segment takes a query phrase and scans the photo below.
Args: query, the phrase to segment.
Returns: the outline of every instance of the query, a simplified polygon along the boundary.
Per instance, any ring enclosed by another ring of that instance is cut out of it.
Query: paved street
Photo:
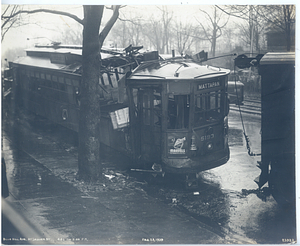
[[[204,224],[194,218],[147,195],[136,180],[132,178],[122,169],[116,171],[116,165],[111,162],[111,158],[104,163],[107,177],[112,172],[118,176],[118,183],[112,182],[108,179],[93,185],[86,185],[76,180],[76,155],[72,150],[76,147],[71,145],[72,140],[68,139],[68,133],[64,131],[65,136],[60,135],[60,130],[46,122],[22,118],[18,127],[13,128],[9,134],[3,133],[3,154],[6,161],[10,195],[6,200],[6,210],[11,209],[22,215],[24,221],[28,221],[38,236],[32,237],[23,232],[21,238],[10,237],[4,234],[2,239],[4,244],[33,243],[40,244],[40,242],[59,244],[117,244],[122,243],[127,244],[148,243],[152,242],[172,244],[179,243],[223,243],[225,239]],[[54,142],[55,136],[53,132],[65,138],[66,142]],[[41,123],[49,124],[46,132],[42,129]],[[15,216],[12,216],[12,224],[16,225]]]
[[[110,153],[103,159],[104,180],[94,185],[87,185],[76,180],[77,164],[77,155],[76,134],[29,114],[21,115],[15,128],[7,128],[3,133],[3,155],[6,161],[10,195],[5,201],[4,209],[11,210],[23,218],[27,230],[14,234],[6,231],[2,239],[4,244],[42,244],[114,244],[125,243],[129,244],[152,243],[178,244],[235,243],[281,243],[285,240],[295,240],[295,215],[292,210],[285,210],[279,207],[272,197],[266,193],[258,192],[254,179],[261,172],[256,166],[259,156],[248,156],[243,135],[239,112],[231,111],[229,118],[229,137],[231,156],[228,163],[220,167],[200,173],[199,187],[192,190],[184,190],[169,182],[149,182],[149,177],[126,171],[127,162],[115,153]],[[260,154],[260,116],[256,114],[243,114],[246,132],[250,139],[252,152]],[[18,223],[12,219],[11,223],[18,228]]]
[[[227,164],[209,171],[205,172],[204,176],[208,179],[219,184],[221,190],[229,196],[229,214],[228,224],[224,227],[228,233],[243,238],[247,238],[253,242],[258,243],[283,243],[286,238],[295,239],[295,214],[293,209],[280,208],[273,198],[268,194],[268,190],[264,190],[265,185],[262,192],[258,192],[258,187],[254,180],[260,173],[260,169],[256,166],[258,161],[260,160],[260,156],[248,156],[245,140],[242,131],[239,112],[231,111],[229,119],[230,131],[231,158]],[[260,138],[260,117],[256,114],[248,114],[242,113],[246,133],[250,140],[251,152],[257,154],[261,153]]]

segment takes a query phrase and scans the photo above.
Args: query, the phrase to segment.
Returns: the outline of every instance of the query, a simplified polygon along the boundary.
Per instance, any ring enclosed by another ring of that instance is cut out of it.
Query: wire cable
[[[241,110],[239,102],[238,105],[241,121],[243,130],[243,134],[245,138],[247,150],[249,156],[259,156],[262,154],[260,153],[261,154],[256,154],[251,151],[250,142],[250,140],[246,133],[243,119]],[[238,97],[237,83],[236,76],[236,71],[234,66],[234,74],[235,88],[237,100],[237,102],[239,98]]]

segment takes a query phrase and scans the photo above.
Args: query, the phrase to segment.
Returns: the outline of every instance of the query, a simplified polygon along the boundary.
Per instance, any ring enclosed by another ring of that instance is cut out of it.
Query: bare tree
[[[165,45],[165,49],[163,50],[168,54],[170,51],[170,47],[169,49],[170,43],[169,44],[170,36],[170,25],[173,17],[173,13],[171,11],[171,14],[168,10],[167,6],[162,6],[160,9],[158,6],[158,8],[162,13],[162,19],[161,17],[163,28],[163,41]]]
[[[138,46],[142,43],[145,44],[142,41],[143,37],[141,36],[142,32],[143,26],[141,17],[136,17],[128,16],[130,17],[123,16],[118,19],[120,20],[110,34],[110,37],[115,40],[114,43],[119,44],[119,47],[126,47],[129,45]]]
[[[80,111],[79,134],[78,168],[79,178],[88,181],[95,181],[102,177],[99,128],[100,124],[99,83],[99,77],[100,75],[99,68],[101,68],[101,59],[100,50],[104,41],[114,24],[118,20],[120,6],[118,5],[109,7],[114,12],[100,33],[100,28],[103,15],[104,7],[103,5],[94,5],[92,6],[83,6],[84,18],[82,19],[68,12],[56,10],[45,9],[23,10],[19,8],[14,9],[14,11],[5,11],[2,15],[2,21],[7,23],[11,22],[12,24],[5,24],[11,27],[15,22],[12,21],[22,14],[48,13],[53,14],[57,14],[69,17],[81,24],[83,28],[82,57],[82,80],[80,85],[81,97]]]
[[[230,12],[229,14],[244,20],[244,23],[241,23],[237,24],[238,28],[239,28],[241,33],[240,37],[244,42],[244,43],[250,47],[250,52],[251,54],[256,51],[259,52],[261,49],[261,42],[262,42],[265,30],[265,23],[262,17],[258,13],[259,9],[262,8],[262,5],[237,5],[235,6],[229,6]],[[227,6],[223,7],[227,9]],[[219,5],[218,7],[220,9],[221,9]]]
[[[268,31],[273,30],[281,32],[285,35],[286,45],[286,49],[287,51],[291,51],[291,46],[295,44],[295,16],[296,12],[295,5],[265,5],[267,6],[263,6],[257,10],[257,14],[267,22],[267,29]]]
[[[83,37],[82,36],[82,25],[77,24],[79,25],[74,26],[73,25],[71,29],[69,26],[59,29],[60,36],[56,39],[58,40],[63,44],[77,45],[81,45]]]
[[[16,15],[21,9],[22,8],[18,5],[7,5],[4,10],[1,16],[2,23],[1,27],[2,33],[1,32],[2,38],[1,36],[2,40],[1,40],[2,42],[6,34],[11,28],[21,25],[20,18],[21,20],[21,16],[20,15]],[[7,17],[9,18],[4,18]]]
[[[162,54],[171,52],[170,51],[171,21],[172,21],[173,13],[168,11],[167,6],[162,6],[164,7],[157,7],[160,11],[161,15],[157,18],[157,13],[154,17],[153,14],[144,25],[142,30],[144,35],[148,38],[150,42],[155,48],[158,52]]]
[[[192,35],[194,31],[194,27],[189,23],[188,23],[184,25],[180,20],[178,24],[178,22],[175,23],[175,30],[176,36],[175,40],[174,40],[177,45],[177,50],[179,53],[180,54],[186,53],[186,51],[190,51],[189,50],[195,39],[194,39]]]
[[[163,32],[164,34],[163,28],[159,20],[155,20],[154,18],[150,18],[149,22],[144,25],[143,33],[146,37],[147,36],[151,43],[159,53],[164,54],[164,48],[165,44],[164,41],[164,37]]]
[[[201,9],[200,10],[204,15],[208,22],[208,24],[205,28],[205,26],[201,21],[197,20],[204,32],[207,39],[210,41],[211,45],[211,53],[214,58],[215,55],[217,39],[222,35],[222,28],[225,27],[228,22],[229,18],[225,19],[225,22],[224,20],[222,11],[218,11],[217,6],[213,6],[212,9],[212,15],[207,12]]]
[[[240,25],[241,30],[243,31],[243,35],[240,37],[247,37],[247,43],[252,47],[259,49],[259,43],[263,33],[270,30],[281,31],[285,35],[286,43],[286,47],[287,51],[291,51],[291,43],[294,42],[295,37],[294,33],[295,21],[295,5],[229,5],[225,6],[217,6],[220,10],[229,15],[245,20],[248,24],[248,29],[244,25]]]

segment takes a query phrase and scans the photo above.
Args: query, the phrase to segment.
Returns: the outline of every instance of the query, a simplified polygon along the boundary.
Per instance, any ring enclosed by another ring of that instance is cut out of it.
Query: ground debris
[[[112,175],[103,175],[106,177],[110,180],[111,180],[116,176]]]
[[[258,189],[252,189],[248,190],[246,189],[242,189],[242,195],[245,197],[249,195],[250,194],[256,194],[258,198],[259,198],[263,201],[267,201],[266,200],[270,195],[271,197],[271,189],[268,187],[263,187],[262,189],[256,188]]]

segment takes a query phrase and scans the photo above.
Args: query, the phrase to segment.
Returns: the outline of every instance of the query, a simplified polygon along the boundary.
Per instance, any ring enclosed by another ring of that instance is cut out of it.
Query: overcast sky
[[[10,29],[6,35],[4,40],[2,43],[2,53],[7,50],[7,48],[21,47],[30,48],[36,43],[46,44],[51,42],[48,40],[59,41],[57,37],[67,28],[81,28],[81,26],[74,20],[65,16],[62,16],[45,13],[38,13],[40,14],[24,15],[24,22],[28,21],[32,24]],[[209,12],[211,9],[211,5],[197,5],[184,4],[180,5],[168,5],[168,10],[173,13],[173,18],[179,20],[183,23],[191,23],[196,22],[196,19],[201,20],[200,8]],[[154,15],[154,19],[156,14],[157,13],[161,14],[156,5],[127,5],[126,7],[121,9],[120,17],[128,16],[145,19],[150,16]],[[70,12],[76,15],[80,18],[83,18],[83,10],[82,5],[27,5],[23,8],[31,9],[44,8],[61,10],[62,11]],[[113,11],[107,10],[104,11],[105,15],[102,22],[105,23],[111,15]],[[3,10],[6,5],[2,5]]]
[[[50,14],[40,13],[41,14],[28,15],[30,22],[36,24],[26,25],[18,28],[12,29],[6,35],[4,40],[1,45],[2,53],[8,48],[21,47],[30,48],[36,43],[49,43],[49,40],[59,41],[57,37],[60,36],[65,28],[78,28],[79,24],[75,21],[67,17]],[[203,0],[184,2],[177,2],[174,0],[172,5],[168,5],[168,10],[172,11],[174,15],[174,18],[180,19],[183,23],[195,21],[195,17],[199,20],[201,16],[199,13],[199,8],[209,11],[209,5],[205,5]],[[137,6],[130,4],[138,2],[131,0],[125,1],[121,1],[110,1],[110,4],[126,4],[127,6],[121,10],[121,13],[126,14],[131,13],[131,16],[137,16],[146,18],[150,15],[154,15],[159,12],[155,4],[153,3],[170,3],[170,1],[163,0],[159,1],[155,0],[151,0],[151,5],[149,5],[149,1],[145,1]],[[62,3],[69,3],[65,0],[59,0],[59,5],[57,0],[53,0],[51,5],[38,5],[42,8],[48,8],[59,9],[64,11],[71,12],[81,18],[83,17],[82,5],[74,5],[77,3],[79,4],[83,1],[73,0],[71,5],[62,5]],[[50,2],[43,0],[2,0],[2,4],[11,3],[30,3],[32,4],[37,2],[40,4]],[[84,4],[103,4],[108,1],[104,1],[86,0]],[[215,0],[208,2],[219,4],[234,3],[234,1],[219,1]],[[112,11],[105,11],[106,14],[103,23],[110,17]],[[272,3],[284,4],[286,1],[273,0]],[[37,5],[26,5],[27,8],[37,8]],[[259,3],[267,3],[271,1],[260,0]],[[239,1],[239,4],[248,3],[244,1]],[[250,4],[254,4],[257,0],[252,0]],[[299,8],[296,7],[297,13]],[[293,0],[288,2],[290,3],[294,1]]]

